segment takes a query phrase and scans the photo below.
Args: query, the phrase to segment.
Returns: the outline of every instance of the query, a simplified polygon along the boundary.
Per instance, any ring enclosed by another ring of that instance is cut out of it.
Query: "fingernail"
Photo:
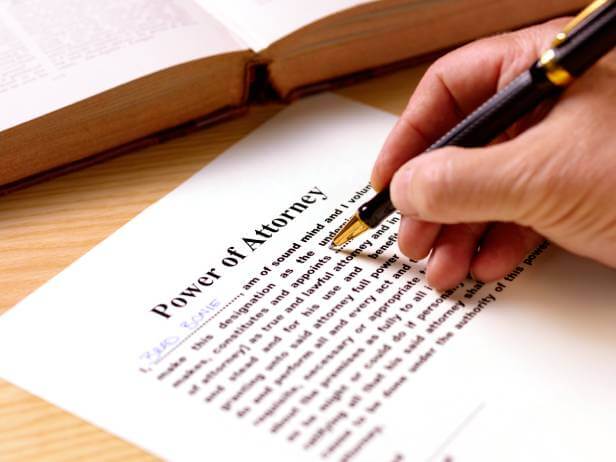
[[[403,168],[396,173],[390,186],[391,199],[395,207],[405,216],[417,218],[418,214],[412,203],[411,194],[411,187],[414,169],[410,168]]]

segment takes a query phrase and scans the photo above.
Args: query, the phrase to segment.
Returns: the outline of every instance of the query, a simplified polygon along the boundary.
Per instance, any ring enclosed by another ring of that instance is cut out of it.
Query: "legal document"
[[[425,281],[425,262],[408,260],[397,247],[397,214],[337,251],[328,245],[356,207],[373,194],[367,180],[373,160],[395,120],[394,116],[330,94],[294,103],[164,198],[153,205],[0,318],[0,377],[167,460],[182,461],[459,461],[544,461],[615,460],[616,415],[616,272],[542,243],[502,280],[488,284],[467,280],[447,292],[438,292]]]

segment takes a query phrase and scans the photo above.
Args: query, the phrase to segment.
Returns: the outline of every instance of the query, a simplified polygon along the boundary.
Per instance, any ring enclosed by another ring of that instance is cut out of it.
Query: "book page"
[[[245,41],[254,51],[260,51],[266,48],[276,41],[309,24],[337,12],[368,2],[373,0],[313,0],[309,1],[269,0],[237,0],[233,1],[219,0],[196,0],[206,11],[210,12]]]
[[[0,131],[7,129],[130,81],[178,64],[214,55],[246,49],[244,45],[219,23],[191,0],[108,0],[103,2],[95,0],[0,0],[0,108]]]
[[[332,237],[354,210],[373,193],[365,182],[375,156],[396,117],[339,97],[324,95],[300,101],[276,116],[0,318],[0,376],[29,391],[165,459],[177,461],[442,461],[545,461],[614,460],[616,417],[616,309],[616,272],[542,244],[502,280],[488,285],[468,280],[441,294],[425,283],[425,262],[406,259],[397,248],[397,214],[340,250],[329,249]]]

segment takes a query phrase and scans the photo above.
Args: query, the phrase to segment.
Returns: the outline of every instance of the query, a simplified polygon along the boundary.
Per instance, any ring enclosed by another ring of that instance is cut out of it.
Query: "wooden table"
[[[281,110],[282,106],[269,105],[253,108],[243,117],[164,144],[133,153],[4,197],[0,197],[0,314],[5,312],[150,205],[168,193],[252,130]],[[100,461],[143,461],[156,459],[141,450],[7,383],[0,380],[0,462],[75,460]],[[402,111],[412,90],[427,67],[418,66],[343,89],[337,92],[347,97],[396,114]],[[0,354],[12,354],[9,350]]]

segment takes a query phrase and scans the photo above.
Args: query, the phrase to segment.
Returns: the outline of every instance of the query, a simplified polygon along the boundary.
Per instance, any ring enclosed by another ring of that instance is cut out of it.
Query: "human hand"
[[[528,252],[546,238],[570,251],[616,267],[616,94],[616,50],[609,53],[561,95],[558,102],[547,115],[550,105],[544,105],[517,123],[488,147],[472,148],[447,147],[421,156],[417,156],[443,134],[533,63],[567,21],[562,19],[515,32],[477,41],[448,54],[431,66],[413,94],[406,109],[385,143],[373,169],[371,181],[377,191],[389,183],[392,202],[403,216],[398,234],[401,252],[413,259],[422,259],[431,252],[427,270],[428,281],[436,288],[443,289],[455,286],[470,273],[477,279],[486,282],[500,279],[515,267]]]

